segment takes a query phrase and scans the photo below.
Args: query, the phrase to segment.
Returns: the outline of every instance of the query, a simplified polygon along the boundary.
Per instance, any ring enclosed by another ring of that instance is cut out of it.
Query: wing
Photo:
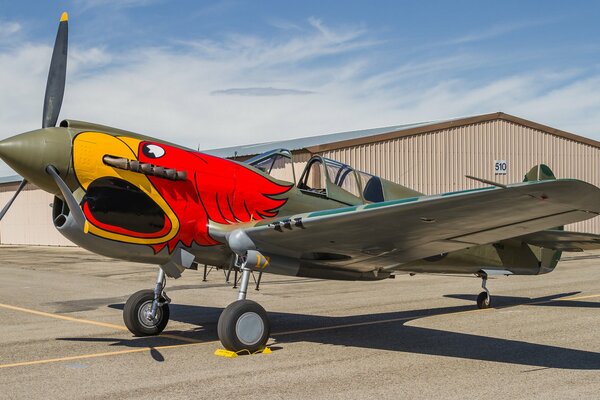
[[[266,253],[315,260],[335,260],[335,266],[360,271],[368,271],[381,266],[381,259],[402,263],[483,244],[494,242],[592,218],[600,213],[600,189],[590,184],[576,180],[554,180],[521,183],[502,188],[491,187],[431,196],[418,197],[303,214],[251,228],[245,231],[260,250]]]
[[[600,235],[589,233],[572,232],[559,230],[546,230],[533,233],[519,237],[523,242],[533,245],[556,250],[578,252],[588,250],[600,249]]]

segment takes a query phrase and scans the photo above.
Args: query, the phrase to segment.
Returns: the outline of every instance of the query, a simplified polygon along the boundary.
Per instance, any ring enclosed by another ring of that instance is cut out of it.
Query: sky
[[[44,90],[53,43],[62,11],[69,11],[69,54],[66,91],[60,118],[90,121],[142,133],[196,149],[207,149],[458,117],[501,111],[600,141],[600,3],[589,1],[351,1],[256,1],[233,0],[211,1],[124,0],[20,1],[0,0],[0,139],[41,127]],[[15,173],[0,163],[0,177]]]

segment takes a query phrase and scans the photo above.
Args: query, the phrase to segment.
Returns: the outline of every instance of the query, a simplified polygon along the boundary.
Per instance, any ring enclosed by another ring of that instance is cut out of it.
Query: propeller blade
[[[13,196],[0,212],[0,220],[3,220],[2,219],[9,209],[19,194],[23,189],[27,183],[27,180],[24,179],[19,186],[17,190]]]
[[[53,51],[48,77],[44,101],[42,128],[52,127],[56,126],[63,98],[65,85],[67,60],[68,36],[68,15],[65,11],[61,17]]]

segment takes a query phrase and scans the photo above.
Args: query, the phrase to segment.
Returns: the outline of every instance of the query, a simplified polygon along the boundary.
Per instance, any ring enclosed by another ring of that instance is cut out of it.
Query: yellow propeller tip
[[[68,21],[68,14],[67,12],[63,12],[61,16],[60,22],[61,20],[61,22],[65,21]]]

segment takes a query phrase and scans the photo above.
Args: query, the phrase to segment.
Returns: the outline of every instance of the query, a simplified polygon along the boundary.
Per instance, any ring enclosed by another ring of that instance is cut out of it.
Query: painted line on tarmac
[[[80,323],[93,325],[110,328],[123,331],[129,331],[125,326],[107,323],[95,321],[79,318],[71,317],[58,314],[49,313],[26,308],[8,305],[6,304],[0,303],[0,308],[4,308],[7,309],[46,317]]]
[[[138,353],[155,350],[160,350],[193,346],[218,342],[217,340],[211,341],[201,341],[176,335],[168,334],[163,334],[158,337],[169,338],[186,342],[182,344],[140,348],[118,351],[88,354],[49,359],[20,362],[7,364],[0,364],[0,369],[6,368],[37,365],[69,361]],[[533,304],[542,304],[560,301],[570,301],[594,298],[600,297],[600,294],[586,296],[559,298],[545,301],[537,302],[522,303],[504,307],[484,309],[469,310],[437,315],[423,315],[388,319],[384,320],[368,321],[357,323],[336,325],[332,326],[281,332],[271,334],[273,337],[338,329],[412,320],[425,317],[446,316],[467,313],[473,313]],[[122,331],[128,329],[123,326],[70,317],[33,310],[20,307],[12,306],[0,303],[1,308],[29,313],[42,316],[76,322],[89,324],[117,329]]]
[[[166,333],[162,333],[157,337],[167,338],[185,342],[190,343],[198,344],[203,343],[209,343],[207,342],[195,339],[177,335]]]
[[[118,330],[120,331],[129,332],[128,328],[122,325],[101,322],[80,318],[71,317],[58,314],[51,313],[20,307],[0,303],[0,308],[2,308],[14,311],[18,311],[35,315],[51,318],[92,325]],[[204,343],[198,340],[168,333],[164,333],[157,336],[160,337],[167,338],[189,343]]]
[[[37,365],[60,362],[105,357],[128,354],[146,352],[154,350],[161,350],[184,347],[193,346],[205,343],[211,343],[209,342],[200,342],[196,343],[190,343],[182,344],[140,348],[118,351],[100,353],[84,354],[85,355],[70,356],[58,358],[29,361],[6,364],[0,364],[0,369],[7,368],[16,367]]]
[[[274,333],[271,334],[272,337],[297,334],[315,332],[346,328],[365,326],[413,320],[420,318],[453,315],[464,313],[482,312],[494,310],[494,308],[490,308],[488,309],[480,309],[454,312],[443,314],[425,314],[407,317],[403,317],[372,321],[358,322],[359,323],[342,324],[324,327],[312,328]]]
[[[405,321],[413,319],[423,317],[421,316],[414,316],[410,317],[394,318],[385,320],[369,321],[356,323],[335,325],[331,326],[324,327],[312,328],[274,333],[270,335],[274,337],[288,335],[307,333],[323,331],[345,328],[364,326],[387,323]]]
[[[572,297],[562,298],[558,300],[570,301],[587,299],[594,298],[599,298],[600,296],[600,294],[595,294],[597,295],[591,295],[575,297]]]
[[[347,328],[373,325],[405,321],[428,317],[433,317],[454,316],[459,314],[483,312],[503,309],[527,305],[545,304],[560,301],[570,301],[595,298],[600,297],[600,293],[595,295],[593,295],[574,297],[556,298],[556,299],[534,302],[528,302],[494,308],[467,310],[435,315],[427,314],[408,317],[393,318],[389,319],[373,321],[368,321],[356,323],[344,324],[322,327],[280,332],[271,334],[272,337],[315,332]]]
[[[518,306],[523,305],[533,305],[546,304],[561,301],[573,301],[587,299],[596,298],[600,297],[600,294],[596,294],[594,295],[590,295],[574,297],[561,297],[549,300],[537,301],[527,302],[519,304],[514,305],[510,305],[498,307],[495,309],[504,309]]]

